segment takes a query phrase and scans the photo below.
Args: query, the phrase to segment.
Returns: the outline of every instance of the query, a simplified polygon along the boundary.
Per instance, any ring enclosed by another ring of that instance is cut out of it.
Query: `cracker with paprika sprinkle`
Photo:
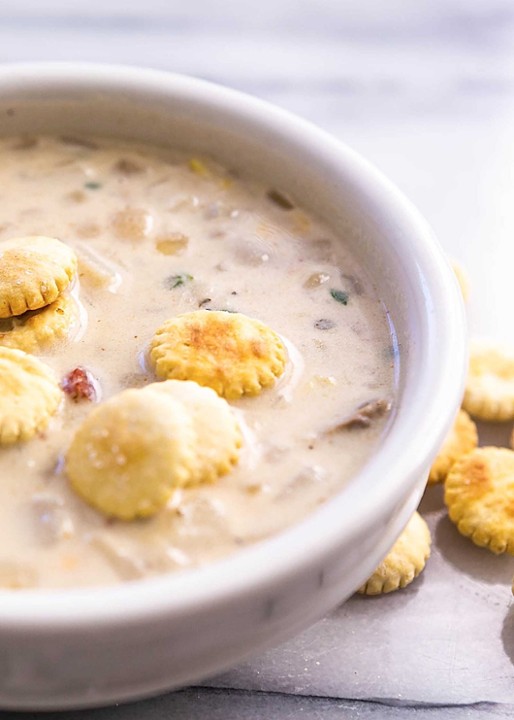
[[[200,310],[176,316],[167,321],[157,331],[150,345],[150,361],[159,379],[192,380],[203,386],[211,387],[221,396],[231,400],[246,395],[254,396],[273,384],[284,371],[287,357],[285,347],[278,335],[262,322],[242,314],[217,311]]]

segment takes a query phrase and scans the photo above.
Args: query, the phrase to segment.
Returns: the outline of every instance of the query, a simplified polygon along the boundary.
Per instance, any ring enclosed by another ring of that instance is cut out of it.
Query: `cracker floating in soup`
[[[66,469],[73,489],[88,503],[107,515],[125,520],[152,515],[166,505],[174,489],[187,483],[196,471],[197,459],[195,449],[197,439],[192,420],[180,403],[167,394],[134,389],[128,389],[96,407],[87,417],[76,433],[66,456]]]
[[[27,311],[41,308],[55,301],[68,286],[76,273],[77,259],[72,249],[55,238],[42,236],[29,236],[0,241],[0,318],[6,318],[23,314]]]
[[[214,389],[218,394],[230,399],[236,399],[244,395],[256,395],[269,386],[284,372],[286,361],[286,352],[282,342],[276,333],[259,321],[239,313],[230,313],[219,311],[198,310],[192,313],[184,314],[171,319],[158,329],[151,343],[150,360],[159,378],[190,380]],[[187,281],[180,276],[176,276],[174,288]]]
[[[30,353],[39,353],[47,351],[55,344],[71,335],[79,324],[79,307],[74,298],[68,293],[63,293],[52,303],[38,310],[26,312],[22,314],[5,319],[0,319],[0,345],[17,349]]]
[[[57,410],[62,398],[62,394],[51,369],[38,359],[22,351],[8,348],[0,347],[0,444],[10,444],[28,440],[45,428]],[[2,477],[6,479],[10,476],[4,473]]]
[[[242,443],[241,433],[237,419],[229,404],[209,388],[203,387],[192,381],[167,380],[163,382],[149,384],[144,392],[152,392],[170,397],[182,404],[185,413],[192,422],[196,437],[195,446],[195,454],[197,465],[195,472],[191,474],[188,484],[192,485],[215,481],[221,476],[229,472],[238,461],[240,447]]]

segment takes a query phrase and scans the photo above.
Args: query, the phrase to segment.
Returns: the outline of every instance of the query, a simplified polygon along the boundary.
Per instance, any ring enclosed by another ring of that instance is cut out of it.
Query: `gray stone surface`
[[[421,509],[431,528],[433,539],[432,555],[422,576],[404,591],[377,598],[355,596],[326,618],[286,644],[210,681],[213,686],[307,694],[315,688],[315,695],[359,699],[372,698],[381,702],[404,705],[473,704],[482,702],[505,703],[514,702],[514,607],[511,601],[510,585],[514,569],[514,559],[510,557],[494,557],[487,551],[474,546],[458,534],[442,507],[441,488],[427,489]]]
[[[497,705],[489,703],[479,703],[470,705],[448,706],[402,705],[319,697],[271,693],[258,693],[246,691],[224,691],[205,688],[192,688],[142,702],[110,708],[69,713],[47,713],[42,716],[37,713],[0,713],[1,720],[36,720],[43,717],[47,720],[61,720],[72,717],[78,720],[176,720],[295,720],[393,720],[439,720],[466,720],[470,718],[497,719],[507,720],[514,717],[514,705]]]

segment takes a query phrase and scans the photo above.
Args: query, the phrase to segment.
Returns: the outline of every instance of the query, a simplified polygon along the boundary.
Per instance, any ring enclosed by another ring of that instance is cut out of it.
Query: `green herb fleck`
[[[165,284],[169,289],[173,289],[177,287],[182,286],[189,282],[193,280],[193,276],[187,273],[182,273],[170,276],[165,279]]]
[[[89,181],[85,183],[84,182],[84,187],[91,190],[96,190],[102,187],[102,184],[98,182],[94,181]]]
[[[334,300],[346,306],[348,303],[349,298],[349,294],[346,292],[332,288],[330,290],[330,294]]]

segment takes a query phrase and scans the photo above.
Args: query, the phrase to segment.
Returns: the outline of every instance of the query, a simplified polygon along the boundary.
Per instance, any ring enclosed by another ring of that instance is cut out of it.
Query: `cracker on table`
[[[431,536],[428,526],[419,513],[415,512],[411,517],[407,525],[393,547],[368,580],[358,591],[360,594],[375,595],[391,592],[408,585],[418,576],[423,569],[430,554]]]
[[[463,408],[471,415],[479,419],[487,421],[506,421],[514,419],[514,351],[491,341],[476,341],[471,344],[468,374],[463,401]]]
[[[505,448],[493,447],[479,447],[461,458],[454,464],[446,479],[445,486],[445,502],[448,508],[450,518],[457,526],[460,533],[472,539],[475,544],[487,548],[497,554],[505,552],[514,555],[514,451]]]
[[[165,394],[184,405],[184,412],[191,418],[196,435],[196,452],[197,466],[188,484],[212,483],[219,477],[229,472],[238,461],[242,438],[238,421],[230,405],[210,388],[201,386],[192,381],[167,380],[146,386],[143,392],[153,392]]]
[[[0,345],[19,349],[29,353],[38,353],[49,349],[56,343],[70,336],[79,323],[79,308],[72,296],[68,293],[63,293],[56,301],[45,307],[35,311],[28,311],[22,315],[0,320]]]
[[[429,477],[427,483],[432,484],[444,481],[451,467],[458,458],[474,449],[478,443],[478,432],[475,424],[468,414],[464,410],[460,410],[453,425],[431,467]]]
[[[243,395],[257,395],[265,388],[271,386],[284,371],[286,363],[286,350],[279,336],[262,322],[239,313],[199,310],[177,316],[167,321],[157,331],[150,346],[150,360],[158,378],[163,379],[192,380],[201,385],[211,387],[221,396],[235,400]]]
[[[38,359],[20,350],[0,347],[0,444],[11,444],[29,439],[44,429],[57,410],[62,398],[62,393],[58,383],[50,368]]]
[[[69,246],[54,238],[42,236],[30,236],[0,241],[0,318],[6,318],[23,314],[29,310],[36,310],[54,302],[70,283],[76,274],[77,260],[75,253]]]
[[[197,466],[195,451],[195,433],[192,422],[181,403],[164,393],[150,392],[129,388],[92,410],[76,433],[66,455],[66,471],[72,487],[87,503],[109,516],[127,520],[150,516],[165,506],[174,489],[188,484]]]

